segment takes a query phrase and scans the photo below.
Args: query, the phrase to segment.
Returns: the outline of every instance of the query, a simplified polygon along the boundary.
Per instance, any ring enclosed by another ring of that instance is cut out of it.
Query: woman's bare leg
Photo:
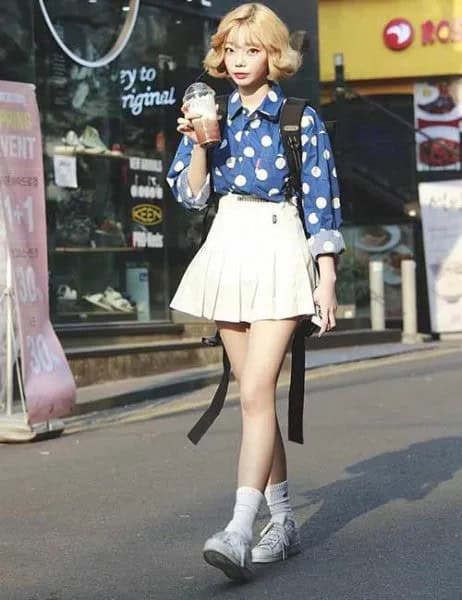
[[[263,492],[265,488],[272,469],[278,428],[276,416],[275,395],[277,381],[287,348],[297,323],[295,319],[259,321],[250,324],[247,352],[242,372],[240,385],[243,428],[238,471],[238,485],[252,487]],[[285,459],[279,452],[276,456],[278,463],[278,471],[285,471]]]

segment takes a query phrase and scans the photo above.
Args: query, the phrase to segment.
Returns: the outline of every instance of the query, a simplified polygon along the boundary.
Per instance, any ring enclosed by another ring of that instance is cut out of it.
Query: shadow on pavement
[[[321,544],[356,518],[392,501],[401,499],[409,501],[422,500],[441,483],[450,480],[462,466],[462,437],[448,437],[413,444],[403,450],[385,453],[357,463],[346,468],[346,473],[352,477],[333,482],[317,489],[300,493],[308,501],[300,507],[321,504],[320,508],[301,527],[302,543],[306,549]]]

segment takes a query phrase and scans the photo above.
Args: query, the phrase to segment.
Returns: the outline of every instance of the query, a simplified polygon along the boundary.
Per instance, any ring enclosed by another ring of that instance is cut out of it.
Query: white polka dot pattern
[[[256,169],[256,177],[261,181],[265,181],[268,177],[268,172],[264,169]]]
[[[317,224],[319,221],[319,219],[316,213],[310,213],[308,217],[308,219],[309,223],[313,224]]]
[[[321,176],[321,170],[318,166],[314,166],[311,171],[312,176],[318,178]]]
[[[276,168],[281,169],[283,169],[286,165],[286,159],[283,157],[278,157],[275,162],[275,164]]]
[[[312,116],[306,116],[306,115],[302,117],[301,124],[302,128],[306,128],[311,125],[314,125],[314,120]]]
[[[215,192],[222,194],[232,191],[244,194],[253,194],[278,202],[286,199],[288,165],[280,137],[279,126],[277,117],[284,99],[281,89],[277,84],[273,84],[259,108],[249,114],[248,110],[244,111],[239,94],[235,90],[228,101],[228,116],[224,123],[224,132],[222,142],[210,151]],[[344,247],[343,238],[338,230],[341,224],[341,210],[336,170],[330,142],[321,119],[311,107],[306,107],[301,122],[300,139],[302,146],[302,171],[301,175],[302,203],[306,227],[310,235],[310,251],[313,256],[331,251],[340,253]],[[187,169],[190,163],[193,144],[187,136],[183,136],[169,170],[167,182],[171,186],[174,196],[188,207],[204,205],[210,193],[209,180],[192,200],[188,188]]]

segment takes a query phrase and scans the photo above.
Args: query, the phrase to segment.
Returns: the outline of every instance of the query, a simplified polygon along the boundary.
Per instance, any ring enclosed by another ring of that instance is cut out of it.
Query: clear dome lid
[[[215,91],[209,86],[203,82],[195,82],[189,86],[186,90],[184,95],[184,99],[187,100],[194,97],[198,97],[207,95],[211,94],[215,95]]]

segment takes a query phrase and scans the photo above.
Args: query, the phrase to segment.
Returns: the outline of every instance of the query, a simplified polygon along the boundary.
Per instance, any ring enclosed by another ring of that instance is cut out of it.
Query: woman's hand
[[[199,117],[200,115],[188,112],[188,105],[184,104],[181,108],[182,113],[183,112],[184,116],[177,119],[178,126],[177,127],[177,131],[187,136],[195,145],[198,144],[198,139],[193,127],[192,120]]]
[[[314,302],[318,310],[318,315],[321,320],[321,327],[318,335],[321,336],[327,331],[334,329],[336,325],[336,320],[337,302],[335,288],[336,279],[335,268],[335,258],[331,255],[322,255],[318,257],[318,262],[320,274],[320,279],[319,284],[315,289],[313,293]]]

